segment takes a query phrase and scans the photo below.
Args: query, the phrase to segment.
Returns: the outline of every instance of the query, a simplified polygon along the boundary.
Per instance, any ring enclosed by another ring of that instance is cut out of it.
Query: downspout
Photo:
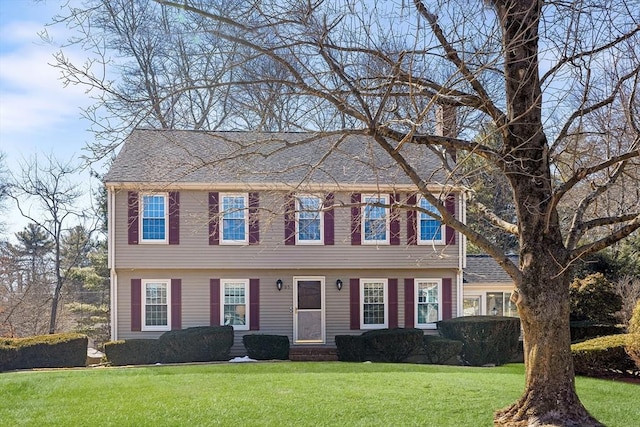
[[[108,213],[107,224],[108,246],[108,266],[110,270],[110,303],[111,325],[110,330],[111,336],[111,340],[114,341],[118,339],[117,327],[118,315],[117,293],[118,284],[118,280],[115,262],[115,193],[113,187],[107,185],[107,205]]]
[[[459,263],[457,275],[457,317],[461,317],[463,313],[464,286],[463,281],[463,272],[466,267],[466,235],[459,233],[460,237],[459,242],[459,255],[458,257]],[[463,224],[467,224],[466,211],[466,193],[462,191],[459,195],[459,201],[461,221]]]

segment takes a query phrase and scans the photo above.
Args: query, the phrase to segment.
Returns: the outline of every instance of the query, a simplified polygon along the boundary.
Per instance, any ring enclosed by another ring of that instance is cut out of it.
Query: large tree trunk
[[[502,153],[505,173],[513,189],[519,228],[521,277],[517,285],[517,304],[523,327],[526,374],[526,383],[524,395],[511,406],[496,413],[495,424],[499,426],[601,426],[599,422],[590,416],[579,400],[575,390],[573,363],[570,348],[569,309],[569,254],[564,246],[557,213],[551,202],[553,191],[551,170],[549,165],[547,139],[543,131],[541,112],[541,90],[538,72],[538,30],[542,1],[518,0],[493,0],[502,27],[505,56],[505,81],[507,100],[507,126],[502,129],[504,144]]]
[[[524,393],[519,400],[509,407],[497,412],[495,418],[495,426],[599,426],[603,425],[589,415],[577,396],[575,388],[573,363],[570,348],[569,309],[569,273],[562,270],[563,252],[561,248],[555,250],[549,247],[540,247],[537,253],[525,253],[522,262],[523,278],[518,290],[517,303],[525,337],[524,347],[526,372],[526,384]]]

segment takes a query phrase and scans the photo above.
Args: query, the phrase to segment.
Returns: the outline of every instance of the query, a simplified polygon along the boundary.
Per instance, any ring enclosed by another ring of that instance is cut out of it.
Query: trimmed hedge
[[[203,326],[165,332],[159,337],[158,344],[161,355],[161,363],[168,363],[203,362],[207,361],[224,360],[229,360],[229,353],[234,341],[233,326],[221,326],[217,327]]]
[[[597,376],[607,375],[613,373],[625,373],[634,369],[635,365],[625,350],[628,342],[634,338],[628,334],[618,334],[591,339],[571,346],[574,363],[574,369],[577,374]]]
[[[365,360],[365,341],[362,335],[338,335],[334,337],[337,351],[337,356],[339,361],[352,362],[361,362]]]
[[[501,365],[510,361],[518,350],[520,330],[520,319],[513,317],[491,316],[466,316],[437,322],[439,332],[443,337],[463,342],[463,346],[460,354],[465,364],[474,366],[495,365]]]
[[[26,338],[6,338],[0,339],[0,371],[19,369],[46,368],[58,368],[79,367],[86,366],[88,339],[85,335],[74,333],[35,336]]]
[[[414,328],[395,328],[393,329],[381,329],[368,331],[362,334],[365,344],[365,359],[377,362],[386,362],[397,363],[401,362],[405,359],[416,349],[422,346],[423,330]]]
[[[625,332],[624,327],[610,324],[597,324],[590,321],[571,321],[570,324],[571,341],[576,342],[598,337],[620,334],[624,334]]]
[[[109,342],[105,344],[105,354],[109,362],[114,365],[134,365],[141,364],[202,362],[220,360],[228,360],[230,350],[234,340],[233,326],[225,326],[215,327],[203,326],[165,332],[157,339],[135,339]]]
[[[257,334],[243,335],[243,343],[248,355],[251,359],[262,360],[287,360],[289,357],[290,342],[288,336],[280,335]]]
[[[460,354],[463,347],[463,342],[433,335],[426,335],[423,337],[422,350],[428,364],[443,364]]]
[[[104,351],[107,359],[113,366],[133,365],[152,364],[160,362],[160,354],[158,350],[158,340],[154,339],[133,339],[129,340],[123,340],[106,342],[104,345]]]
[[[423,330],[411,328],[395,328],[393,329],[383,329],[368,331],[360,335],[341,335],[335,336],[338,360],[343,361],[359,362],[367,360],[377,362],[402,362],[416,349],[422,345]]]

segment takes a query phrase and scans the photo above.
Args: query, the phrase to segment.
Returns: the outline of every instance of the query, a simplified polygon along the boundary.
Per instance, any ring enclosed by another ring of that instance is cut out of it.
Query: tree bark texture
[[[569,254],[564,246],[557,214],[550,203],[553,192],[546,137],[543,131],[541,112],[541,91],[538,73],[538,28],[542,3],[522,0],[495,0],[494,4],[501,22],[503,34],[507,104],[507,127],[501,131],[505,142],[502,155],[505,173],[513,188],[520,235],[520,264],[521,276],[517,288],[516,301],[523,327],[526,374],[525,392],[517,402],[495,414],[495,426],[600,426],[599,422],[589,415],[576,394],[573,364],[570,348],[569,311]]]

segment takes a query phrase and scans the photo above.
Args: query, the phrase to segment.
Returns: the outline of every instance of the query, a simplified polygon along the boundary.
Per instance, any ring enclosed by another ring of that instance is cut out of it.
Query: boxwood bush
[[[234,334],[232,326],[203,326],[199,327],[194,327],[181,330],[168,331],[161,335],[158,341],[161,363],[167,363],[202,362],[206,361],[225,360],[229,360],[229,353],[234,341]]]
[[[104,344],[104,351],[108,362],[115,366],[132,365],[152,364],[160,362],[160,355],[158,349],[158,340],[154,339],[131,339],[127,340],[111,341]]]
[[[416,349],[422,345],[423,330],[411,328],[395,328],[393,329],[383,329],[367,331],[360,335],[339,335],[335,337],[335,341],[337,349],[337,356],[340,361],[351,361],[358,362],[367,360],[377,362],[402,362]]]
[[[573,344],[571,347],[574,363],[575,372],[582,375],[599,376],[615,374],[623,374],[634,369],[635,365],[634,361],[630,358],[625,349],[627,345],[628,340],[634,337],[630,334],[619,334],[608,336],[595,338],[579,343]]]
[[[491,316],[466,316],[437,322],[439,333],[446,338],[463,342],[463,346],[460,354],[465,364],[474,366],[495,365],[501,365],[510,361],[517,352],[520,332],[520,319],[513,317]]]
[[[6,338],[0,339],[0,371],[19,369],[46,368],[57,368],[78,367],[86,365],[88,339],[85,335],[72,333],[56,334],[28,337],[24,338]]]
[[[339,361],[352,362],[361,362],[365,360],[365,342],[362,335],[338,335],[334,337],[337,350],[337,356]]]
[[[249,357],[258,360],[272,360],[276,359],[281,360],[287,360],[289,357],[290,342],[288,336],[281,335],[255,334],[243,335],[243,343]]]
[[[618,334],[624,334],[625,330],[623,326],[608,324],[598,324],[588,320],[584,321],[571,321],[570,324],[571,342],[578,342],[593,338]]]
[[[428,364],[443,364],[457,356],[461,352],[464,342],[433,335],[426,335],[423,337],[422,352]]]
[[[401,362],[405,359],[416,349],[422,345],[423,332],[421,329],[409,328],[396,328],[392,329],[381,329],[368,331],[362,334],[365,345],[365,359],[378,362],[389,362],[396,363]]]

